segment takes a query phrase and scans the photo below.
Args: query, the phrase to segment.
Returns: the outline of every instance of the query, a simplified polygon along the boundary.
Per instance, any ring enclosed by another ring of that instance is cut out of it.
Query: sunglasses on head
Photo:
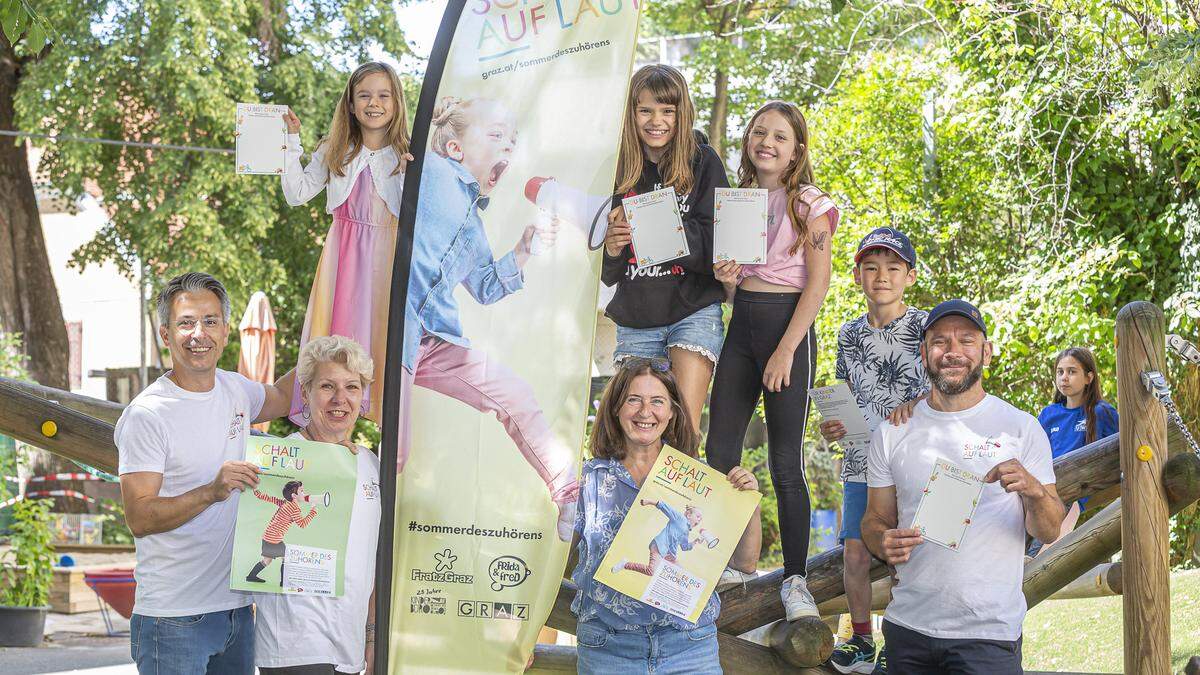
[[[623,361],[621,366],[623,369],[636,370],[640,369],[644,367],[648,367],[658,372],[669,372],[671,365],[669,359],[662,357],[629,357]]]

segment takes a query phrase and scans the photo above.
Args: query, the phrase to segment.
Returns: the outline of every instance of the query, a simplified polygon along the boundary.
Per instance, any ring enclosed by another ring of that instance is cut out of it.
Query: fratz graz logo
[[[474,583],[474,576],[470,574],[460,574],[453,571],[458,556],[453,553],[451,549],[447,548],[434,555],[435,566],[433,571],[426,571],[416,568],[412,569],[411,576],[412,581],[439,583],[470,584]]]

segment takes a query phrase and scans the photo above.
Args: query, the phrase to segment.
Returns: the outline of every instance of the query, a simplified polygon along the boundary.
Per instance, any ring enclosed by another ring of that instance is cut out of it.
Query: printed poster
[[[235,155],[236,174],[282,174],[285,168],[286,144],[286,125],[282,116],[288,112],[288,106],[280,105],[236,103]]]
[[[632,246],[637,258],[636,266],[640,269],[689,255],[689,248],[682,222],[677,196],[673,187],[669,187],[625,198],[622,202],[627,220],[631,228]]]
[[[982,476],[961,468],[943,459],[937,459],[932,473],[925,487],[911,527],[919,530],[925,541],[956,551],[961,545],[968,531],[984,485]]]
[[[252,436],[247,439],[245,459],[261,469],[258,489],[242,493],[239,499],[230,584],[232,590],[265,593],[342,596],[346,549],[357,478],[357,458],[345,446],[297,439],[284,439],[266,436]]]
[[[700,460],[668,447],[664,447],[653,470],[643,485],[595,576],[596,580],[626,595],[686,620],[696,622],[703,610],[761,498],[757,491],[737,491],[724,476]]]
[[[755,188],[716,188],[714,206],[714,263],[730,260],[740,264],[764,264],[767,252],[768,190]]]
[[[391,311],[390,332],[405,327],[421,344],[405,341],[405,354],[389,363],[385,389],[399,385],[394,404],[409,440],[383,452],[398,454],[395,520],[390,577],[390,606],[381,625],[376,667],[394,673],[521,673],[558,593],[568,552],[572,521],[560,532],[559,515],[575,497],[588,407],[601,254],[589,249],[589,234],[603,229],[613,191],[619,142],[639,20],[639,5],[629,0],[510,3],[450,1],[435,45],[413,125],[415,161],[406,175],[400,230],[414,224],[409,261],[407,302],[424,310],[418,317]],[[469,269],[482,271],[455,279],[447,295],[428,301],[450,242],[442,235],[458,231],[465,213],[472,220]],[[465,136],[451,139],[446,124],[435,124],[434,109],[466,120]],[[472,385],[437,376],[446,366],[467,377]],[[473,184],[482,193],[463,202],[462,186]],[[523,240],[532,243],[529,257],[512,255]],[[556,236],[542,236],[557,222]]]

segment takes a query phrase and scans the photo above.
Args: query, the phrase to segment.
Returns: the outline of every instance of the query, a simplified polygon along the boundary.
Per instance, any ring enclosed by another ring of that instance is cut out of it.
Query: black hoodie
[[[616,293],[605,312],[617,325],[629,328],[651,328],[669,325],[724,299],[724,287],[714,278],[712,261],[714,198],[715,188],[729,186],[724,167],[713,148],[701,144],[692,165],[694,180],[690,193],[680,196],[680,211],[690,253],[684,257],[641,269],[636,266],[632,245],[626,246],[620,256],[612,257],[605,251],[601,278],[606,286],[616,285]],[[614,198],[614,207],[620,205],[621,198],[642,194],[664,188],[657,165],[644,158],[643,172],[634,188],[626,194]]]

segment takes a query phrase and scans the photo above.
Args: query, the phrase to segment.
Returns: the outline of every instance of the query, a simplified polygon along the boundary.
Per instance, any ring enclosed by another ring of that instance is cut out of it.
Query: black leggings
[[[817,341],[811,326],[794,356],[789,385],[778,392],[766,392],[761,381],[768,361],[783,337],[800,297],[798,293],[751,292],[738,289],[735,296],[732,318],[716,370],[711,397],[709,429],[705,450],[709,464],[723,474],[740,464],[746,430],[760,396],[764,398],[768,439],[768,465],[777,498],[785,576],[806,575],[810,532],[810,496],[805,474],[803,446],[809,404],[808,391],[812,387]]]

